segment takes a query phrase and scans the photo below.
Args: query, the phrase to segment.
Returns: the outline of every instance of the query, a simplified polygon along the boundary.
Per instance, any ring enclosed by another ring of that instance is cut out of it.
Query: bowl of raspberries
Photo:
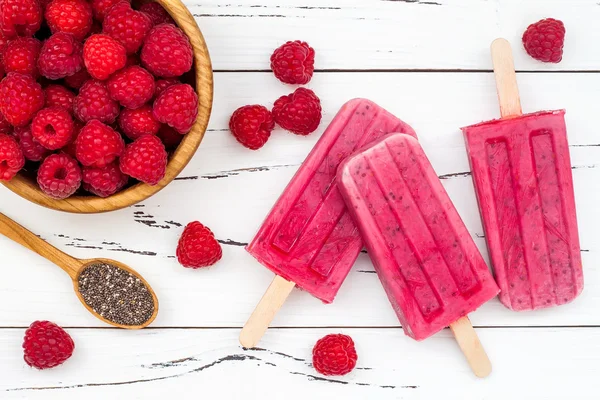
[[[12,191],[33,202],[57,210],[80,213],[106,212],[130,206],[151,196],[171,182],[187,164],[199,146],[207,126],[212,106],[213,86],[211,62],[204,39],[193,17],[180,0],[160,0],[153,2],[122,0],[0,0],[0,181]]]

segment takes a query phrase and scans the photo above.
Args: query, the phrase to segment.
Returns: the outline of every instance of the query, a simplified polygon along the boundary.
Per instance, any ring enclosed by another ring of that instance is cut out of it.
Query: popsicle
[[[360,235],[347,212],[335,181],[338,164],[357,149],[389,132],[400,132],[417,137],[411,127],[371,101],[364,99],[355,99],[346,103],[334,118],[274,206],[264,221],[258,232],[247,248],[248,252],[277,275],[241,332],[240,341],[245,348],[254,347],[263,335],[274,316],[293,288],[297,286],[326,303],[331,303],[363,247]]]
[[[568,303],[580,294],[583,288],[583,276],[574,199],[571,165],[563,110],[522,115],[510,45],[505,39],[497,39],[492,45],[492,54],[502,118],[463,128],[474,184],[496,280],[501,289],[500,300],[507,308],[518,311],[538,309]]]
[[[427,338],[447,326],[451,327],[477,376],[486,376],[491,370],[491,366],[466,315],[497,295],[499,290],[478,249],[417,140],[406,135],[392,134],[384,137],[343,162],[339,169],[338,186],[352,216],[358,227],[381,282],[406,334],[419,341]]]

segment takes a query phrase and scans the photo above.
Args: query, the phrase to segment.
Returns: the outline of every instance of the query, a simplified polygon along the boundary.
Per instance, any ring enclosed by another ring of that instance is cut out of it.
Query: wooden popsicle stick
[[[468,317],[464,316],[450,325],[450,328],[453,333],[460,348],[467,360],[472,370],[476,376],[481,378],[486,377],[491,373],[492,369],[491,363]]]
[[[268,328],[274,317],[282,306],[296,284],[277,275],[270,285],[250,317],[242,329],[239,340],[241,344],[244,348],[252,348],[256,346]]]
[[[502,118],[505,118],[522,115],[519,92],[517,83],[512,51],[510,44],[506,39],[500,38],[493,41],[491,45],[491,51],[496,85]]]

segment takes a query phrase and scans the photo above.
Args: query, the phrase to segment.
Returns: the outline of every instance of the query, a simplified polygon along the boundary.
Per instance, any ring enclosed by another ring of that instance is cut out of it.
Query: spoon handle
[[[0,233],[54,263],[67,272],[72,279],[76,279],[82,262],[57,249],[0,212]]]

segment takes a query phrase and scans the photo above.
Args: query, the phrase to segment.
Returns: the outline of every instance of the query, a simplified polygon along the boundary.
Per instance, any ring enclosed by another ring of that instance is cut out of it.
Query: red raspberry
[[[40,84],[35,81],[33,77],[17,73],[9,73],[0,83],[0,111],[11,125],[16,126],[25,126],[31,121],[33,117],[43,106],[45,102],[44,96],[44,92]]]
[[[176,253],[179,262],[183,267],[195,269],[210,266],[219,261],[222,257],[222,249],[211,230],[200,223],[195,221],[188,224],[185,228],[179,241]]]
[[[76,141],[76,157],[83,166],[88,166],[103,167],[109,164],[122,155],[125,148],[125,144],[120,134],[110,127],[97,120],[90,120],[80,132]]]
[[[563,22],[559,20],[548,18],[539,21],[529,26],[524,33],[522,39],[525,48],[528,54],[535,59],[545,62],[558,63],[562,60],[565,32],[565,28]]]
[[[90,75],[94,78],[100,80],[105,80],[113,73],[119,70],[125,66],[127,60],[126,51],[123,45],[108,35],[102,34],[97,34],[89,37],[84,44],[83,52],[84,62]]]
[[[84,83],[93,78],[88,73],[86,68],[82,68],[80,71],[70,76],[67,76],[64,80],[66,85],[73,89],[80,89]]]
[[[157,134],[162,125],[153,117],[152,109],[148,104],[142,107],[137,109],[124,109],[119,116],[119,125],[123,133],[132,140],[136,140],[141,136],[146,134],[153,135]]]
[[[261,105],[249,105],[238,108],[231,117],[229,124],[230,131],[241,144],[250,149],[256,150],[262,147],[268,140],[275,125],[270,111],[265,107]]]
[[[181,83],[178,78],[168,78],[164,79],[160,79],[155,82],[155,87],[154,98],[157,98],[164,90],[173,85]],[[154,3],[147,3],[150,4],[156,4]]]
[[[72,339],[68,333],[54,323],[47,321],[34,321],[26,331],[23,344],[25,362],[30,366],[39,369],[46,369],[55,367],[65,362],[73,353],[75,345]]]
[[[45,158],[50,152],[50,151],[41,145],[33,136],[31,132],[31,125],[26,127],[16,128],[14,132],[14,135],[18,142],[25,158],[27,160],[35,162],[38,162]]]
[[[61,200],[71,196],[78,190],[81,184],[82,174],[81,169],[76,160],[63,153],[49,155],[42,163],[38,171],[37,181],[42,191],[51,198]]]
[[[159,121],[167,124],[175,129],[182,134],[186,134],[190,131],[196,120],[198,112],[198,96],[192,87],[187,84],[176,84],[163,91],[155,101],[153,107],[153,115]]]
[[[298,88],[295,92],[289,95],[280,97],[274,104],[272,112],[275,122],[283,128],[296,134],[303,135],[307,135],[315,131],[318,127],[320,123],[322,114],[320,100],[312,90],[304,88]]]
[[[0,78],[4,76],[5,74],[3,56],[5,50],[8,45],[9,41],[2,33],[1,29],[0,31]]]
[[[141,58],[143,66],[147,68],[152,74],[158,77],[177,77],[187,72],[191,69],[193,60],[193,54],[191,45],[189,39],[182,30],[175,26],[170,24],[161,24],[154,27],[148,34],[144,42],[141,52]]]
[[[105,123],[112,124],[116,119],[119,113],[119,104],[110,97],[108,89],[104,82],[93,80],[89,80],[82,86],[74,100],[73,107],[75,115],[81,121],[86,122],[95,119]]]
[[[138,11],[132,9],[128,1],[122,1],[111,8],[106,15],[103,24],[103,32],[109,35],[123,44],[128,53],[132,54],[137,52],[140,48],[146,36],[153,25],[149,16],[142,12]]]
[[[63,152],[68,155],[75,159],[76,159],[76,141],[78,137],[80,132],[83,128],[84,124],[78,120],[74,120],[74,133],[73,138],[71,141],[67,146],[63,147],[62,152]]]
[[[12,129],[12,127],[9,122],[5,119],[4,115],[0,112],[0,134],[4,133],[6,134],[11,133]]]
[[[15,138],[6,134],[0,134],[0,181],[9,181],[24,167],[25,159],[21,149]]]
[[[34,78],[38,76],[38,69],[37,64],[42,44],[39,40],[32,38],[18,38],[8,43],[3,56],[5,72],[16,72],[33,76]]]
[[[93,167],[83,167],[83,187],[86,191],[103,198],[113,195],[125,186],[128,181],[128,177],[120,171],[118,163],[116,162],[101,168]]]
[[[128,145],[120,160],[120,168],[123,173],[148,184],[152,186],[158,184],[162,179],[166,173],[167,159],[167,153],[163,144],[159,138],[153,135],[145,135]]]
[[[102,22],[107,14],[111,7],[120,2],[125,0],[91,0],[91,5],[94,13],[94,17],[99,21]]]
[[[122,106],[131,109],[135,109],[141,107],[153,97],[155,89],[153,76],[143,68],[138,66],[133,66],[124,69],[113,74],[107,82],[107,87],[110,95],[113,100],[119,101]]]
[[[74,134],[74,129],[72,117],[68,111],[61,107],[50,107],[39,111],[34,118],[31,125],[31,131],[34,138],[47,149],[52,150],[57,150],[67,145],[71,141]]]
[[[61,107],[71,113],[73,112],[73,103],[75,96],[75,94],[67,88],[63,86],[59,85],[50,85],[45,88],[46,102],[46,107]]]
[[[165,23],[176,24],[172,18],[168,13],[162,6],[162,5],[157,2],[151,2],[144,4],[140,7],[140,11],[146,13],[152,21],[153,25],[157,25]]]
[[[178,147],[182,140],[184,136],[179,133],[168,125],[162,125],[158,131],[157,135],[161,140],[167,149],[174,149]]]
[[[86,0],[52,0],[46,9],[45,14],[46,20],[50,28],[52,33],[63,32],[73,34],[76,39],[82,40],[87,36],[91,29],[92,25],[92,7]]]
[[[71,34],[58,32],[45,41],[41,50],[38,64],[41,74],[49,79],[55,80],[72,76],[79,72],[83,69],[83,47],[81,43],[74,38]]]
[[[343,334],[330,334],[320,339],[313,348],[313,366],[318,372],[324,375],[344,375],[350,372],[355,368],[357,360],[357,355],[354,343],[351,337]]]
[[[37,32],[41,25],[43,16],[41,7],[37,0],[0,0],[0,30],[6,38],[10,39],[19,36],[28,37],[32,36]]]
[[[289,41],[276,49],[271,57],[271,68],[278,79],[284,83],[293,84],[305,84],[309,82],[313,76],[314,68],[315,50],[305,42],[299,41]]]

